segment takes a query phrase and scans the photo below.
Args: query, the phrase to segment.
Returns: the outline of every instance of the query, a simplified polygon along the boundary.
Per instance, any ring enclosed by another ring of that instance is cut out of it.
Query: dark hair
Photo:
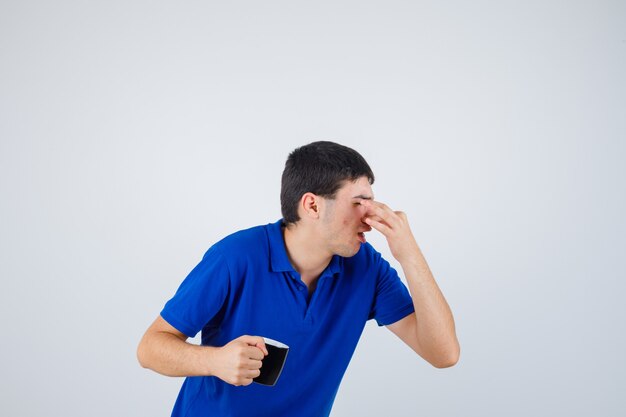
[[[344,181],[349,180],[354,181],[363,176],[367,177],[370,184],[374,184],[374,174],[364,158],[356,151],[348,147],[329,141],[318,141],[297,148],[288,156],[282,176],[281,187],[281,208],[284,224],[295,223],[300,220],[298,213],[298,204],[303,194],[310,192],[328,199],[333,199]]]

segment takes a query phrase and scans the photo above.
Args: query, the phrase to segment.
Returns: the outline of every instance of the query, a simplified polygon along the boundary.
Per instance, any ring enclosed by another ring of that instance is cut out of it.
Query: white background
[[[0,234],[1,416],[168,416],[182,381],[139,368],[134,349],[144,331],[209,246],[232,231],[278,220],[280,173],[291,149],[314,140],[334,140],[357,149],[369,162],[378,178],[373,188],[378,199],[407,212],[416,237],[455,315],[462,356],[455,368],[437,370],[415,355],[389,332],[369,322],[340,389],[332,416],[617,416],[624,412],[626,384],[624,302],[626,107],[626,4],[622,1],[516,1],[429,2],[389,1],[177,2],[153,1],[0,1]],[[390,259],[384,239],[371,235],[370,241]]]

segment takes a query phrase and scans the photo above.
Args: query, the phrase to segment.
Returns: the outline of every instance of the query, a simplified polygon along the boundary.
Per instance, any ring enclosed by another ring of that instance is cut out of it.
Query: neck
[[[316,233],[312,230],[308,230],[304,225],[292,225],[283,228],[283,235],[287,254],[292,265],[302,277],[315,278],[327,267],[331,260],[333,255],[327,251],[320,247]]]

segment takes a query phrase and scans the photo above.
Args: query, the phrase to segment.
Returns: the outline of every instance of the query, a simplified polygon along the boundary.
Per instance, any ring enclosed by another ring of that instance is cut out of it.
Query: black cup
[[[262,366],[260,370],[260,375],[252,380],[255,382],[264,385],[273,386],[275,385],[282,371],[289,349],[287,345],[268,338],[264,338],[268,354],[262,361]]]

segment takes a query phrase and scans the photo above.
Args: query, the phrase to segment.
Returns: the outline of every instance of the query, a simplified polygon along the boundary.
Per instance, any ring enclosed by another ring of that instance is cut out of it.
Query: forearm
[[[168,376],[204,376],[211,375],[211,365],[216,347],[201,346],[190,344],[174,335],[166,332],[153,332],[145,334],[139,345],[137,353],[140,364],[145,368],[151,369],[161,374]]]
[[[426,358],[431,363],[442,367],[451,366],[457,362],[460,354],[460,347],[456,336],[454,319],[448,303],[439,288],[419,247],[414,256],[409,260],[401,263],[414,304],[416,319],[416,332],[417,342]]]

